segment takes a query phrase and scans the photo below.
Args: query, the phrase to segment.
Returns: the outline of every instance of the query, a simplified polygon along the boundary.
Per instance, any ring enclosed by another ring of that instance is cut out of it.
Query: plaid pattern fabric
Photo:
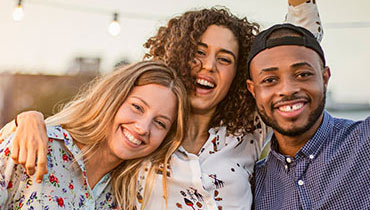
[[[277,152],[277,145],[276,140],[272,139],[271,146],[271,152],[265,159],[257,163],[253,184],[255,188],[254,207],[256,209],[351,209],[370,209],[370,117],[363,121],[356,122],[348,120],[334,118],[325,112],[322,124],[315,134],[294,157],[285,156]]]

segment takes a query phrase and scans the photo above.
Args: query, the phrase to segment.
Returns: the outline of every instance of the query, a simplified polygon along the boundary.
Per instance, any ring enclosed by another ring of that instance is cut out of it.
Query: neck
[[[215,109],[205,113],[196,113],[192,112],[190,115],[189,124],[188,128],[187,135],[182,144],[182,145],[185,149],[188,152],[196,154],[199,153],[200,150],[207,140],[209,136],[208,129],[209,131],[209,125],[213,115],[215,111]]]
[[[284,155],[288,155],[292,157],[295,157],[297,153],[314,135],[319,128],[321,124],[323,119],[323,115],[321,115],[321,116],[310,129],[300,135],[296,136],[290,136],[284,135],[274,130],[274,134],[279,146],[279,152]]]
[[[111,171],[121,163],[124,161],[120,159],[119,159],[111,154],[111,152],[107,151],[108,146],[100,146],[98,147],[93,155],[87,154],[83,156],[87,175],[88,183],[91,189],[93,189],[97,183],[101,180],[101,178]],[[80,149],[85,145],[81,144],[77,144]]]

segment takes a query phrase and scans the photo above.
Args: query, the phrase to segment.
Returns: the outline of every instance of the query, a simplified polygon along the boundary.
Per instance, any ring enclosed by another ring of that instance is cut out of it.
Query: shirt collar
[[[318,154],[319,153],[324,142],[328,139],[329,139],[330,131],[333,126],[333,119],[325,110],[322,122],[319,128],[315,133],[313,137],[298,151],[297,156],[303,155],[310,158],[310,159],[314,159]],[[278,160],[285,161],[285,156],[284,156],[280,153],[279,152],[277,140],[276,139],[274,134],[271,139],[271,154],[275,156]]]
[[[48,138],[56,140],[59,140],[64,142],[65,146],[70,153],[73,157],[74,158],[79,157],[80,154],[81,156],[81,151],[78,146],[74,143],[73,139],[67,130],[63,129],[60,125],[55,125],[57,126],[47,126],[47,132]],[[103,191],[108,185],[110,182],[111,174],[110,172],[101,178],[101,179],[95,186],[92,190],[92,193],[94,198],[98,198]],[[77,158],[79,159],[75,159],[78,165],[82,172],[82,175],[84,179],[84,184],[88,186],[87,175],[86,169],[83,158]]]
[[[81,151],[78,147],[74,142],[68,131],[64,129],[59,125],[55,125],[57,126],[47,126],[47,132],[48,138],[59,140],[63,140],[66,147],[74,158],[78,157],[79,154],[80,156]],[[83,171],[85,171],[85,168],[82,157],[76,160],[76,161],[82,170]]]
[[[313,137],[307,142],[297,154],[299,155],[300,153],[308,157],[312,156],[311,157],[311,159],[313,159],[312,157],[316,157],[321,150],[322,146],[323,145],[325,141],[329,139],[330,132],[334,122],[333,123],[333,119],[325,110],[322,122],[319,128],[315,133]]]

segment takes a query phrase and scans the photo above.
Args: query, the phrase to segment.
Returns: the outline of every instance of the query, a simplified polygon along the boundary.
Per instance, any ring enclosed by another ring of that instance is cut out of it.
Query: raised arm
[[[16,126],[14,121],[9,123],[1,130],[1,134],[0,139],[3,139],[8,136],[11,132],[15,131],[15,135],[13,140],[11,158],[17,163],[23,164],[26,169],[28,175],[33,175],[35,172],[35,164],[37,160],[36,182],[40,183],[45,173],[46,175],[48,171],[47,166],[47,158],[48,138],[46,133],[46,129],[43,116],[40,112],[30,111],[21,113],[17,116],[17,120],[18,126]]]
[[[304,27],[305,28],[311,31],[317,39],[319,41],[321,41],[323,36],[323,29],[320,18],[318,8],[316,2],[316,0],[288,0],[289,7],[288,8],[288,14],[286,15],[285,22]]]

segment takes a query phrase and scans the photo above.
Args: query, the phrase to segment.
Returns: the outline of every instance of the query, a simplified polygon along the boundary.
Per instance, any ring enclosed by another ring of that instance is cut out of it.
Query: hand
[[[46,134],[46,128],[43,115],[40,112],[32,111],[22,113],[17,116],[17,120],[18,126],[13,140],[12,151],[11,157],[15,162],[23,165],[26,169],[26,173],[31,176],[35,173],[35,168],[36,158],[37,156],[37,163],[36,182],[41,183],[44,174],[48,174],[47,163],[47,158],[48,138]]]
[[[288,4],[294,6],[300,5],[301,4],[307,1],[308,0],[288,0]]]

